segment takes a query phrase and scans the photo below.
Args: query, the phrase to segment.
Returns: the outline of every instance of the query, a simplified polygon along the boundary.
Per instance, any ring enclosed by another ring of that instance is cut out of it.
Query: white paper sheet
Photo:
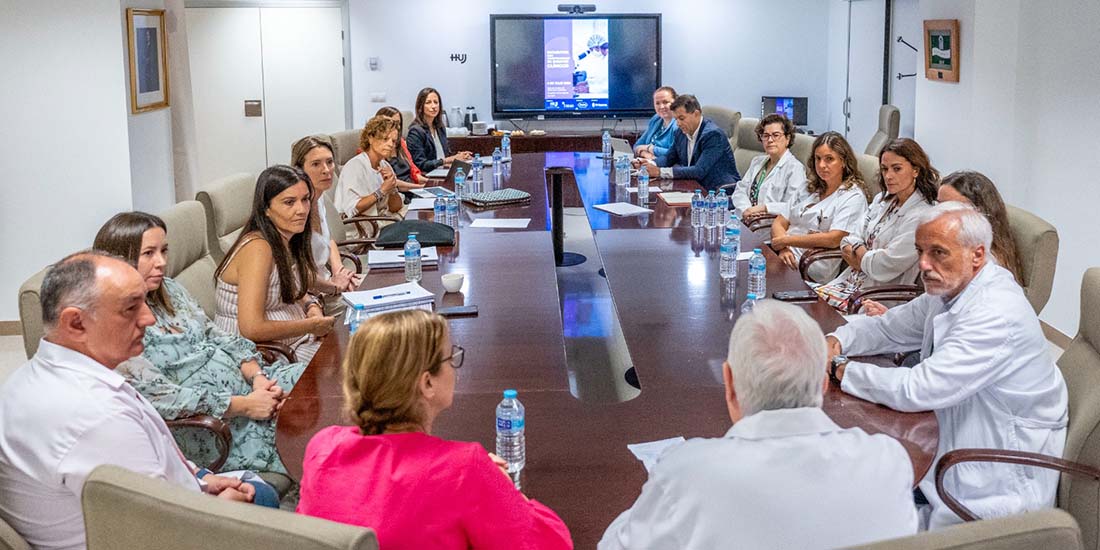
[[[595,208],[620,216],[630,216],[653,212],[653,210],[628,203],[620,202],[596,205]]]
[[[445,178],[449,172],[449,168],[440,167],[431,171],[426,174],[426,177],[431,178]]]
[[[479,228],[499,228],[520,229],[525,228],[529,225],[530,219],[528,218],[509,219],[489,218],[478,218],[471,223],[470,227]]]
[[[753,251],[749,250],[751,251],[744,251],[739,253],[737,259],[739,261],[748,260],[752,257],[753,253]]]
[[[400,267],[404,266],[404,253],[403,249],[386,249],[382,250],[369,250],[367,257],[368,266],[373,268],[396,267]],[[433,265],[438,264],[438,254],[437,247],[426,247],[421,249],[422,265]]]
[[[662,453],[671,448],[685,442],[685,438],[681,436],[650,442],[632,444],[627,444],[628,449],[641,461],[648,472],[652,471]]]
[[[413,198],[408,205],[408,210],[431,210],[434,208],[434,204],[435,200],[432,198]]]

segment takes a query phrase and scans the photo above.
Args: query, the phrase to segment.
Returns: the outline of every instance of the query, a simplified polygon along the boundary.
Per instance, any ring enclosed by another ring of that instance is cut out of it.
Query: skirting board
[[[21,323],[16,320],[12,321],[0,321],[0,336],[21,335],[22,333]]]
[[[1044,322],[1040,321],[1043,332],[1047,340],[1064,350],[1070,345],[1072,338],[1062,333],[1058,330]]]

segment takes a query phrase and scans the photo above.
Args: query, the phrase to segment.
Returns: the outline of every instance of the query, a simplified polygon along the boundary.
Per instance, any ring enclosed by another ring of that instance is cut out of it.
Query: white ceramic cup
[[[441,276],[443,286],[448,293],[458,292],[464,284],[464,274],[460,273],[448,273]]]

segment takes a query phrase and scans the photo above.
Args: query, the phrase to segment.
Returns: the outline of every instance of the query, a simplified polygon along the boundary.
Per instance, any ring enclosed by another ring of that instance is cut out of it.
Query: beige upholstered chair
[[[812,146],[816,136],[809,135],[800,133],[796,133],[793,142],[790,146],[791,153],[805,166],[810,166],[810,160],[812,156]]]
[[[760,155],[764,154],[763,144],[757,139],[755,132],[755,128],[760,119],[756,118],[748,118],[742,117],[737,125],[736,138],[736,146],[734,149],[734,155],[738,172],[743,178],[746,173],[753,158]]]
[[[873,197],[881,191],[879,180],[880,163],[877,157],[870,155],[857,153],[857,165],[867,187],[870,196]]]
[[[740,111],[731,110],[720,106],[702,106],[703,116],[710,119],[714,122],[726,133],[727,137],[732,138],[736,137],[736,132],[741,116]]]
[[[352,129],[334,133],[330,135],[332,141],[336,149],[334,153],[334,160],[337,167],[339,169],[358,153],[361,129]]]
[[[1059,245],[1059,238],[1056,230],[1050,223],[1031,213],[1011,205],[1006,205],[1010,230],[1016,245],[1020,266],[1020,277],[1025,293],[1035,312],[1040,313],[1048,301],[1051,294]]]
[[[30,546],[26,542],[13,528],[2,519],[0,519],[0,550],[30,550]]]
[[[28,359],[36,353],[40,340],[44,333],[44,328],[42,322],[40,299],[40,289],[47,269],[43,269],[33,275],[20,286],[18,293],[18,304],[25,352]]]
[[[232,502],[174,486],[165,481],[144,476],[113,466],[100,466],[94,470],[85,483],[82,494],[82,503],[89,550],[197,550],[213,548],[231,548],[241,550],[283,548],[299,550],[376,550],[379,546],[372,530],[254,505]]]
[[[1067,385],[1069,401],[1069,418],[1065,448],[1062,457],[1053,457],[1032,453],[991,449],[958,449],[944,455],[936,466],[937,490],[948,506],[963,518],[969,520],[975,517],[942,488],[942,478],[951,467],[962,462],[985,461],[1010,462],[1054,469],[1062,472],[1057,499],[1057,506],[1073,515],[1080,526],[1085,549],[1092,550],[1100,548],[1100,394],[1096,391],[1100,384],[1100,268],[1093,267],[1085,272],[1081,292],[1081,313],[1078,333],[1059,359],[1058,364]]]
[[[900,126],[900,113],[897,107],[888,104],[880,106],[879,115],[879,122],[877,131],[871,138],[864,152],[866,154],[877,157],[882,150],[887,144],[898,137]]]
[[[179,202],[160,215],[168,227],[167,240],[170,252],[166,274],[184,286],[200,305],[208,317],[213,318],[215,314],[214,272],[217,266],[210,253],[208,245],[206,213],[201,203],[195,200]]]
[[[215,262],[220,262],[237,239],[250,214],[257,176],[253,174],[239,173],[218,180],[210,184],[206,190],[198,192],[196,198],[202,205],[206,213],[208,248]]]
[[[1045,510],[1020,515],[952,526],[907,537],[883,541],[849,548],[850,550],[1078,550],[1082,547],[1080,531],[1072,516],[1060,510]]]

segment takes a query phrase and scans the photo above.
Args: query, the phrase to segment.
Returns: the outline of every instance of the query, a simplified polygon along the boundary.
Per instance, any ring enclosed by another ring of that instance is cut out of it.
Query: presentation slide
[[[610,97],[609,84],[609,60],[610,41],[607,19],[588,19],[578,20],[556,19],[544,21],[544,53],[545,109],[550,110],[583,110],[608,109]]]
[[[629,115],[646,116],[652,114],[652,93],[660,84],[659,15],[620,15],[610,14],[602,17],[579,16],[494,15],[492,19],[493,69],[493,113],[505,116],[582,116],[586,113],[593,117]]]

